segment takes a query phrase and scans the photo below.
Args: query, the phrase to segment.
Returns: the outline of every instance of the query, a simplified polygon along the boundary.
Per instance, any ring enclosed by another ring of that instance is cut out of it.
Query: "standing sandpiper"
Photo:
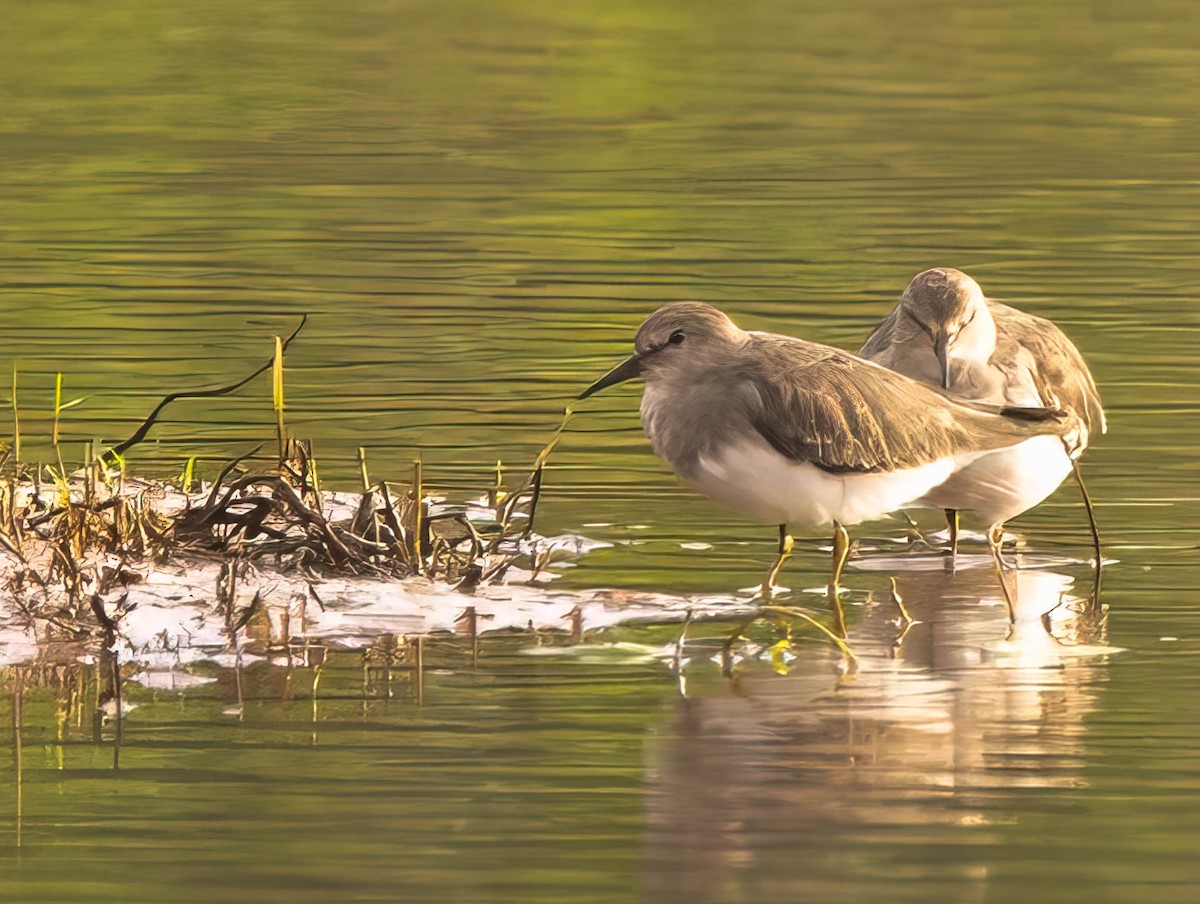
[[[1092,507],[1076,462],[1094,432],[1105,433],[1106,422],[1095,382],[1079,351],[1053,322],[987,299],[974,279],[955,269],[938,268],[924,271],[912,279],[895,310],[875,329],[860,351],[860,355],[913,378],[948,390],[956,397],[1006,406],[1035,406],[1058,410],[1065,416],[1060,442],[1049,437],[981,457],[928,495],[925,502],[944,508],[950,528],[951,555],[956,553],[959,509],[975,511],[989,524],[988,537],[994,556],[998,556],[1004,522],[1046,499],[1073,470],[1083,496],[1094,540],[1097,569],[1101,561],[1100,540]]]
[[[640,375],[646,383],[641,405],[642,423],[655,451],[687,483],[731,509],[779,527],[779,554],[761,589],[767,598],[792,545],[788,524],[812,528],[833,526],[833,559],[828,591],[841,630],[845,628],[836,591],[850,546],[846,527],[913,504],[975,460],[998,450],[1048,442],[1061,445],[1062,424],[1046,409],[1016,411],[949,399],[930,387],[838,349],[781,335],[742,331],[721,311],[707,304],[683,302],[662,306],[643,323],[635,338],[635,353],[583,392],[579,398]]]

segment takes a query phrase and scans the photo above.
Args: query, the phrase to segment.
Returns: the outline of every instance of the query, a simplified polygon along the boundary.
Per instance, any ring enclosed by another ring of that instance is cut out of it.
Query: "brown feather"
[[[989,363],[1006,374],[1007,383],[1024,378],[1031,380],[1045,406],[1060,409],[1081,420],[1088,433],[1104,433],[1108,427],[1097,387],[1086,363],[1078,349],[1053,322],[989,299],[988,306],[997,327],[997,348]],[[1028,359],[1017,354],[1022,347],[1028,352]]]
[[[1058,421],[1032,421],[949,399],[928,386],[837,349],[776,336],[753,334],[743,352],[746,362],[740,376],[753,384],[763,404],[751,419],[755,429],[779,452],[794,460],[811,462],[830,472],[878,472],[917,467],[943,458],[1007,447],[1035,435],[1062,432]]]

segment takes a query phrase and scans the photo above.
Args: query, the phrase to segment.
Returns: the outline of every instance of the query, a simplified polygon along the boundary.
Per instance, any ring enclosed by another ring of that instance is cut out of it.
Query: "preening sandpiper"
[[[792,544],[788,524],[810,529],[832,525],[834,553],[828,591],[838,613],[837,588],[850,546],[846,527],[911,505],[975,460],[994,451],[1045,440],[1060,444],[1061,424],[1045,411],[1016,412],[954,400],[919,382],[836,348],[776,334],[742,331],[719,309],[703,303],[681,302],[666,305],[652,314],[637,331],[634,354],[584,391],[579,398],[640,375],[646,382],[640,409],[644,428],[654,449],[682,480],[729,508],[764,522],[779,524],[779,555],[762,588],[768,597]]]
[[[998,556],[1004,522],[1046,499],[1073,470],[1089,515],[1098,569],[1101,561],[1100,541],[1092,507],[1076,463],[1093,434],[1106,431],[1106,420],[1094,380],[1080,352],[1053,322],[987,299],[974,279],[956,269],[935,267],[913,277],[892,314],[882,321],[860,350],[860,355],[915,379],[944,388],[956,397],[1007,406],[1031,406],[1055,409],[1064,415],[1062,439],[1046,438],[981,457],[929,493],[923,502],[945,508],[950,528],[951,554],[957,549],[958,511],[975,511],[985,521],[993,554]]]

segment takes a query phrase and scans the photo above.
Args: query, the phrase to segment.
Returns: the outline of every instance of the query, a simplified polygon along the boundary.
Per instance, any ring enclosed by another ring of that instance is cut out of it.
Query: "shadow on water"
[[[873,842],[915,848],[935,841],[928,827],[983,826],[962,854],[939,854],[957,880],[985,875],[982,858],[974,859],[969,849],[989,843],[986,827],[999,816],[994,802],[1006,793],[1082,787],[1085,722],[1098,705],[1107,672],[1106,614],[1084,597],[1072,595],[1072,577],[1047,569],[1014,572],[1016,619],[1011,625],[989,569],[972,567],[949,575],[936,560],[922,559],[921,569],[900,574],[895,586],[913,620],[906,628],[890,592],[872,593],[848,633],[860,667],[848,675],[834,656],[799,656],[774,669],[760,657],[744,661],[723,693],[698,675],[707,692],[678,698],[669,729],[648,756],[644,877],[648,900],[750,900],[797,887],[830,894],[847,874],[864,883],[911,879],[913,871],[863,855]],[[986,882],[967,882],[964,900],[988,900]],[[685,675],[711,666],[701,656]],[[788,873],[803,851],[803,868]]]
[[[9,851],[19,846],[33,876],[53,824],[98,818],[126,846],[144,830],[186,832],[211,794],[228,803],[244,831],[267,833],[243,852],[295,847],[311,833],[274,827],[273,805],[337,820],[350,801],[370,845],[374,826],[425,827],[430,845],[393,852],[396,881],[440,884],[459,833],[496,807],[523,842],[505,856],[541,869],[562,855],[529,844],[542,820],[566,821],[565,846],[640,815],[628,870],[608,879],[638,885],[645,901],[734,901],[774,893],[828,895],[851,873],[858,888],[906,880],[914,899],[931,894],[927,876],[901,864],[919,849],[940,866],[960,900],[988,900],[987,853],[1011,818],[1004,804],[1012,795],[1084,789],[1086,722],[1099,706],[1109,675],[1106,612],[1078,590],[1061,562],[1022,556],[1025,567],[1010,574],[1018,616],[1011,625],[986,557],[965,555],[953,575],[936,554],[862,557],[854,584],[875,586],[851,606],[849,637],[857,669],[832,646],[765,620],[751,625],[724,664],[719,651],[744,604],[730,598],[573,591],[524,584],[477,595],[452,610],[420,583],[332,593],[321,611],[297,612],[286,590],[220,646],[194,603],[189,624],[197,643],[132,646],[127,637],[96,658],[65,646],[42,648],[33,664],[4,670],[5,697],[11,701],[14,768],[8,787]],[[87,788],[119,788],[131,811],[96,813]],[[486,884],[517,869],[486,858],[462,869]],[[158,797],[165,788],[190,814],[179,824],[164,822]],[[375,876],[337,872],[352,888],[374,888]],[[577,893],[589,873],[584,869],[557,880]],[[872,581],[868,566],[896,579]],[[476,843],[491,830],[475,824]],[[574,799],[588,787],[587,807]]]

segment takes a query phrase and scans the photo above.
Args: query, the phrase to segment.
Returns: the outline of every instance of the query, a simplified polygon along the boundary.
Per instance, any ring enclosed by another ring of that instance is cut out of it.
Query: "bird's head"
[[[717,308],[701,302],[677,302],[663,306],[649,316],[639,329],[634,342],[635,353],[583,392],[578,398],[583,399],[605,388],[638,376],[649,379],[673,373],[682,375],[695,365],[734,347],[744,341],[746,334]]]
[[[989,356],[995,340],[995,329],[984,294],[974,279],[962,272],[951,268],[933,268],[917,274],[902,294],[899,308],[911,324],[928,336],[939,365],[942,388],[950,388],[949,358],[953,355],[964,357]]]

